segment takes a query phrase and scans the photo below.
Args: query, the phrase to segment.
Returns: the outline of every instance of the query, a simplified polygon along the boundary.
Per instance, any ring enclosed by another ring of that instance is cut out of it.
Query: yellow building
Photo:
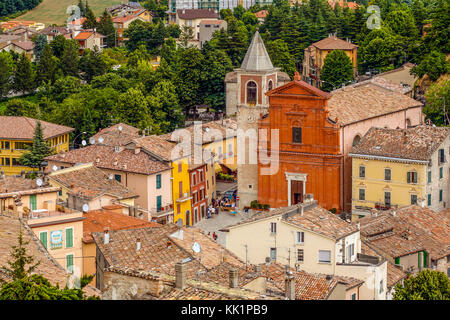
[[[357,72],[357,52],[358,46],[348,41],[340,39],[333,35],[312,44],[306,48],[304,54],[302,79],[317,87],[321,86],[320,74],[326,57],[329,53],[335,50],[342,50],[351,59],[353,66],[354,75],[356,78]]]
[[[23,171],[29,171],[34,169],[28,167],[19,165],[19,159],[26,150],[27,146],[31,146],[37,121],[36,119],[26,117],[4,116],[0,116],[0,169],[7,175],[15,175],[19,174]],[[65,151],[69,151],[69,135],[74,129],[72,128],[43,121],[41,122],[45,139],[56,152]]]
[[[418,203],[422,203],[436,211],[443,210],[448,202],[449,184],[449,165],[446,159],[450,144],[450,128],[426,126],[422,125],[413,128],[403,129],[393,129],[371,128],[356,146],[354,146],[350,154],[352,158],[352,218],[356,219],[366,215],[374,208],[384,210]]]

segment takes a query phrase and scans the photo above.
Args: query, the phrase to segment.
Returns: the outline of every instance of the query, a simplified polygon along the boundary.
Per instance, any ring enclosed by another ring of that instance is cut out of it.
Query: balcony
[[[193,198],[192,197],[190,190],[189,192],[186,192],[182,194],[177,194],[176,198],[176,202],[178,203],[182,203],[187,201]]]

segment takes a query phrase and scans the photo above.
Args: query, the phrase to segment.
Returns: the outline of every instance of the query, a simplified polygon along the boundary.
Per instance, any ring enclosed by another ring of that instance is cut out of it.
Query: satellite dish
[[[58,169],[59,168],[55,165],[52,167],[53,171],[57,171]]]
[[[40,187],[41,187],[43,183],[42,179],[38,178],[36,181],[37,186]]]
[[[85,144],[87,144],[85,140],[82,140],[82,145],[85,146],[87,145]]]
[[[88,212],[89,211],[89,207],[88,204],[84,204],[82,207],[83,212]]]
[[[178,219],[176,223],[177,226],[181,228],[182,226],[183,228],[183,223],[182,219]]]
[[[89,140],[90,144],[95,144],[95,138],[93,137],[92,136]]]
[[[104,138],[103,137],[99,137],[98,141],[101,143],[105,142],[104,141]]]
[[[122,131],[123,129],[124,128],[120,125],[118,128],[119,131]]]
[[[113,180],[114,177],[113,174],[110,174],[109,177],[110,180]]]
[[[196,253],[200,253],[201,251],[201,247],[199,243],[195,242],[192,247],[192,250]]]

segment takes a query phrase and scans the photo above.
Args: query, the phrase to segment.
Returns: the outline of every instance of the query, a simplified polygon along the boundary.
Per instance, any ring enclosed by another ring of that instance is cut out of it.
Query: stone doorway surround
[[[299,173],[285,172],[288,188],[288,206],[292,206],[291,191],[291,181],[302,181],[303,183],[303,196],[304,198],[306,194],[306,190],[307,174],[305,173]]]

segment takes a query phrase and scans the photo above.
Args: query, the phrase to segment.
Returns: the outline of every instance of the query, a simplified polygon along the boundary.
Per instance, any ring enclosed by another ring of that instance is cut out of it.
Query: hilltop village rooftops
[[[231,229],[238,226],[255,222],[272,217],[282,215],[282,221],[311,231],[325,236],[332,239],[337,240],[358,231],[358,226],[347,222],[343,220],[336,215],[317,205],[315,200],[310,206],[304,206],[302,214],[302,204],[298,204],[288,207],[284,207],[268,211],[269,212],[258,213],[238,223],[222,229],[221,231],[227,232]]]
[[[53,161],[75,165],[76,164],[93,162],[91,163],[100,168],[148,175],[171,169],[169,166],[159,161],[156,161],[143,152],[137,152],[134,148],[132,149],[121,147],[116,151],[115,147],[96,145],[92,145],[82,148],[72,150],[68,152],[63,152],[44,158],[48,161]]]
[[[83,221],[83,243],[93,243],[92,232],[103,232],[107,228],[111,230],[133,229],[151,227],[161,227],[161,225],[157,223],[147,221],[119,213],[106,210],[93,210],[83,213],[84,220]]]
[[[444,127],[436,127],[424,125],[420,125],[412,128],[402,129],[372,128],[368,131],[357,145],[352,148],[351,155],[356,156],[363,156],[365,155],[379,157],[384,157],[413,160],[428,161],[437,149],[450,135],[450,128]]]
[[[102,145],[111,146],[122,146],[127,144],[134,139],[140,137],[139,132],[141,130],[137,128],[124,123],[119,123],[112,126],[99,130],[100,131],[91,137],[95,139],[95,143]],[[102,142],[99,141],[100,138],[103,138]],[[121,128],[121,130],[118,129]]]
[[[35,128],[38,120],[31,118],[27,117],[9,116],[0,116],[0,139],[23,140],[32,140],[34,135]],[[44,138],[47,139],[72,132],[74,129],[69,127],[48,122],[44,121],[40,121],[43,129]]]
[[[350,86],[341,88],[332,92],[332,96],[327,103],[327,107],[329,111],[329,118],[336,122],[341,126],[345,126],[354,123],[383,115],[405,110],[416,107],[422,107],[422,103],[401,93],[385,89],[374,83],[368,82],[366,84],[355,86]]]
[[[44,185],[41,187],[37,186],[36,180],[28,179],[23,177],[9,176],[0,177],[0,198],[6,198],[11,197],[15,195],[26,195],[43,193],[52,192],[56,192],[61,189],[58,187],[52,187],[48,185]]]
[[[141,147],[155,157],[168,162],[176,160],[190,155],[190,154],[184,156],[182,148],[174,150],[178,143],[173,143],[166,140],[164,137],[156,135],[153,135],[134,139],[130,144],[133,144]]]
[[[409,206],[390,211],[380,212],[375,216],[367,216],[360,219],[361,236],[368,241],[373,248],[385,253],[394,258],[424,250],[430,254],[431,259],[436,260],[446,256],[450,253],[450,235],[448,231],[450,224],[450,210],[445,210],[438,213],[426,207],[423,208],[417,205]]]
[[[103,171],[91,164],[80,166],[72,167],[50,173],[49,178],[69,189],[68,194],[71,194],[83,197],[87,199],[94,199],[103,195],[108,194],[121,199],[136,198],[138,195],[114,179],[112,179]]]
[[[64,288],[67,282],[68,277],[70,276],[60,264],[49,254],[40,241],[33,233],[28,225],[16,218],[3,215],[0,215],[0,237],[2,241],[0,241],[0,266],[8,266],[8,260],[12,260],[10,255],[12,246],[18,246],[18,240],[19,230],[22,230],[23,242],[29,242],[25,245],[27,252],[27,254],[33,256],[35,263],[40,261],[40,263],[35,270],[34,273],[39,274],[49,280],[52,285],[59,285],[60,288]],[[83,290],[88,296],[100,296],[100,292],[95,288],[88,284]],[[0,278],[7,282],[12,280],[11,275],[0,269]]]

